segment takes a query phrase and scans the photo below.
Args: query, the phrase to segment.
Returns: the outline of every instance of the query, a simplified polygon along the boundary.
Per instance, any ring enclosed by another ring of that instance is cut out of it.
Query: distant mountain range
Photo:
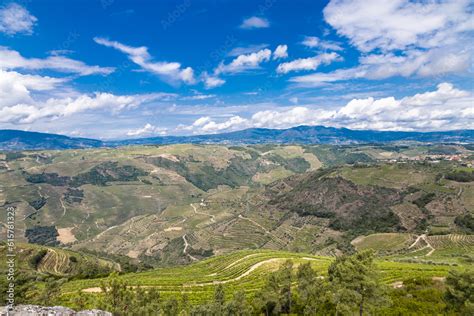
[[[167,136],[109,141],[105,141],[83,138],[77,138],[53,134],[12,130],[0,130],[0,150],[28,150],[51,149],[70,149],[104,147],[114,147],[128,145],[156,145],[186,143],[203,144],[207,143],[220,144],[250,144],[269,143],[288,144],[292,143],[305,144],[362,144],[373,143],[406,142],[455,143],[455,142],[474,143],[474,130],[462,130],[438,132],[410,132],[388,131],[356,130],[319,126],[300,126],[287,129],[271,129],[255,128],[232,132],[219,134],[184,136]]]

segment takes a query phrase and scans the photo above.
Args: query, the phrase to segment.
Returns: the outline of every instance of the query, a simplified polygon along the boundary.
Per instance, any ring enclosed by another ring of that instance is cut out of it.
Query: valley
[[[25,289],[25,295],[33,297],[54,283],[57,303],[76,308],[78,295],[85,297],[85,306],[94,307],[94,298],[100,298],[111,273],[119,273],[117,280],[133,291],[159,291],[163,301],[186,294],[191,304],[198,306],[212,300],[217,285],[224,285],[229,300],[242,290],[250,300],[265,288],[265,281],[289,259],[296,269],[306,263],[324,280],[335,257],[373,249],[381,283],[390,289],[408,291],[413,278],[428,280],[425,288],[442,287],[449,273],[472,268],[474,245],[472,220],[474,208],[473,164],[474,152],[471,145],[436,144],[348,145],[257,145],[235,146],[180,144],[176,145],[11,152],[0,154],[1,198],[3,205],[16,207],[18,248],[23,263],[18,267],[26,284],[35,284],[35,289]],[[2,238],[5,234],[3,221]]]
[[[330,146],[324,145],[304,146],[262,145],[234,147],[183,144],[185,145],[122,147],[123,148],[6,153],[3,160],[4,169],[0,172],[4,204],[14,206],[21,221],[17,225],[21,240],[53,246],[59,245],[75,250],[84,249],[125,256],[156,265],[182,263],[243,249],[267,249],[334,254],[351,246],[350,241],[360,235],[375,233],[403,232],[417,234],[471,233],[470,228],[458,224],[474,210],[474,190],[470,182],[449,180],[449,174],[472,174],[470,149],[458,145],[442,147],[449,154],[445,160],[430,157],[441,147],[420,145],[394,147],[380,146]],[[465,157],[463,162],[449,160],[453,155]]]

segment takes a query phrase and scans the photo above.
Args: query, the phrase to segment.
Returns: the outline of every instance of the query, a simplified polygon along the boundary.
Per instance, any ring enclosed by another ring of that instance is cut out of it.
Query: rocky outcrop
[[[33,305],[18,305],[9,310],[7,306],[0,307],[0,316],[4,316],[8,315],[15,316],[112,316],[112,313],[100,310],[86,310],[77,312],[69,308],[60,306],[48,307]]]

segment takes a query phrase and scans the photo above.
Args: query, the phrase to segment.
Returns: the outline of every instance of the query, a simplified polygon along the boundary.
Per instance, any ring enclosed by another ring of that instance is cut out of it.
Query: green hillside
[[[120,265],[111,260],[95,256],[60,248],[48,247],[32,244],[20,243],[16,245],[16,260],[17,264],[16,268],[18,272],[29,274],[59,277],[90,277],[100,275],[107,275],[112,272],[121,270]],[[0,255],[5,258],[7,254],[7,247],[5,243],[0,243]],[[5,272],[8,268],[4,259],[0,264],[0,271]]]
[[[124,256],[156,266],[188,263],[215,255],[246,249],[271,249],[326,254],[334,254],[352,249],[349,241],[360,235],[375,233],[406,233],[421,234],[472,233],[472,211],[474,207],[474,189],[464,174],[473,171],[467,165],[473,155],[469,148],[460,146],[398,145],[333,146],[325,145],[303,146],[263,145],[241,146],[195,145],[183,144],[164,146],[143,146],[57,151],[36,151],[0,155],[1,204],[16,206],[18,237],[21,241]],[[438,157],[439,153],[462,155],[463,161],[452,161]],[[442,159],[433,164],[432,159]]]

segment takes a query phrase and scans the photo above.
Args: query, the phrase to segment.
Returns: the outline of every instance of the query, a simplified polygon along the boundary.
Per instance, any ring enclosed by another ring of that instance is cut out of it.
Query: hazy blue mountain
[[[290,143],[311,144],[349,144],[372,143],[381,143],[399,141],[442,142],[474,142],[474,130],[464,130],[441,132],[405,132],[383,131],[361,130],[352,130],[344,128],[337,128],[318,126],[299,126],[294,128],[284,129],[271,129],[255,128],[239,131],[227,133],[207,135],[185,136],[181,137],[175,136],[169,136],[137,139],[108,142],[113,145],[136,144],[163,144],[186,143],[209,143],[242,144],[271,143],[279,143],[286,144]]]
[[[13,130],[0,130],[0,149],[5,150],[26,150],[49,149],[66,149],[87,148],[103,146],[103,142],[98,140],[82,138],[75,138],[62,135],[44,133]]]
[[[463,130],[440,132],[403,132],[387,131],[355,130],[318,126],[299,126],[294,128],[284,129],[269,129],[255,128],[239,131],[219,134],[186,136],[165,136],[146,138],[109,141],[103,141],[91,139],[69,137],[61,135],[13,130],[0,130],[0,149],[7,150],[59,149],[89,148],[91,147],[132,145],[143,144],[209,143],[224,144],[243,144],[276,143],[287,144],[291,143],[310,144],[348,144],[381,143],[400,141],[411,141],[441,143],[459,142],[474,143],[474,130]]]

